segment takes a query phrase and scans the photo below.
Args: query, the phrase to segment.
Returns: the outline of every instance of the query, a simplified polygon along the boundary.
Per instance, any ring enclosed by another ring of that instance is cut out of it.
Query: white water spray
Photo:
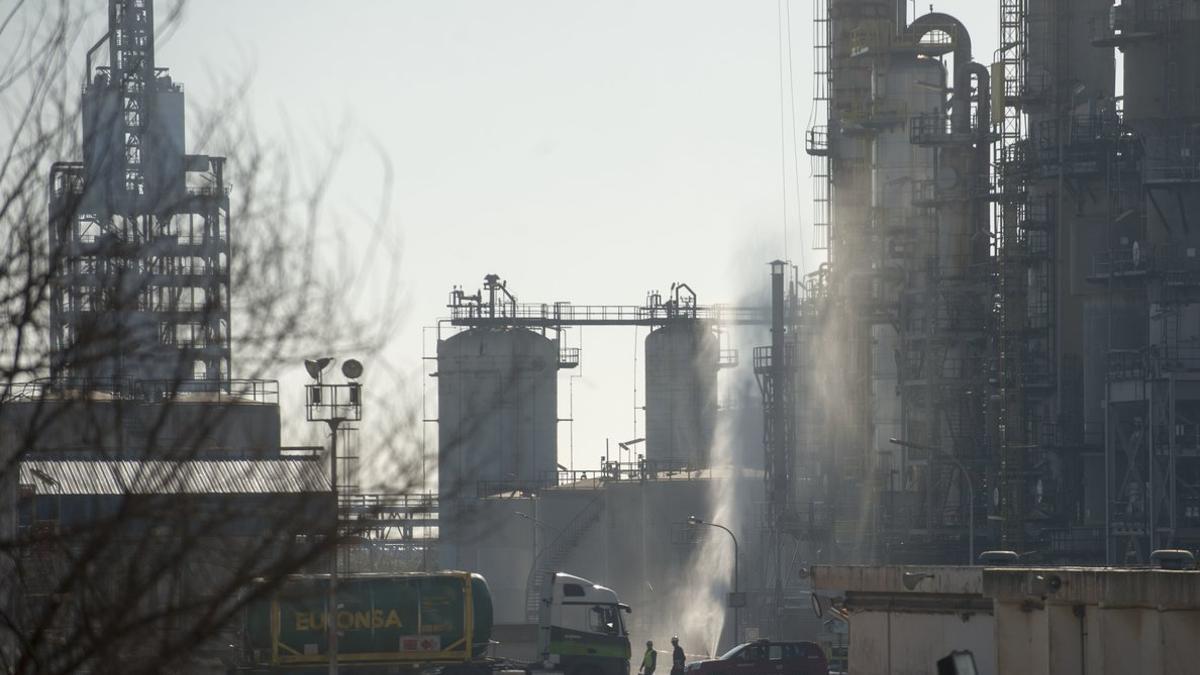
[[[680,641],[689,655],[717,656],[727,619],[726,596],[733,589],[734,545],[727,533],[716,528],[701,525],[702,531],[697,532],[701,542],[685,571],[685,583],[678,590],[673,604],[678,610]],[[741,531],[742,513],[738,492],[743,483],[734,449],[733,436],[728,424],[721,423],[716,430],[710,454],[713,477],[706,498],[708,512],[694,514],[705,521],[720,524],[736,532]]]

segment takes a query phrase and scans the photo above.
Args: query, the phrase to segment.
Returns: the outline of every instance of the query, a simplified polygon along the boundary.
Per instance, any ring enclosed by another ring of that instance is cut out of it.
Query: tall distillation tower
[[[932,12],[909,23],[906,2],[891,0],[830,0],[828,7],[828,101],[827,144],[809,150],[828,158],[830,195],[829,268],[822,276],[823,299],[814,317],[812,357],[800,375],[820,392],[826,415],[823,445],[831,449],[835,500],[834,555],[843,559],[960,561],[967,553],[965,505],[984,470],[984,379],[981,368],[986,353],[988,236],[989,80],[987,70],[972,60],[970,34],[956,18]]]
[[[146,0],[109,0],[107,34],[88,51],[83,101],[83,162],[58,162],[51,167],[49,213],[52,379],[70,386],[106,381],[123,388],[126,383],[204,381],[219,386],[230,379],[230,238],[229,201],[223,173],[224,158],[184,153],[184,93],[165,68],[156,66],[153,3]],[[107,43],[109,64],[93,66],[93,57]]]

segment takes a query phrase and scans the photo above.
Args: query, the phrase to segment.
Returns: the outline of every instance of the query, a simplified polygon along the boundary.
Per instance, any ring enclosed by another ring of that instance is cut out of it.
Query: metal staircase
[[[602,492],[586,504],[582,510],[547,544],[537,553],[530,571],[526,587],[526,622],[531,623],[538,623],[544,582],[548,575],[560,570],[562,564],[601,516],[604,504],[604,493]]]

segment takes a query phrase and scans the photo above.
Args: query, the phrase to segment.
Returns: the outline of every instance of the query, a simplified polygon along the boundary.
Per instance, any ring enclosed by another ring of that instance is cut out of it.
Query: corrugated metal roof
[[[22,484],[33,485],[38,493],[73,495],[168,494],[249,494],[327,492],[330,488],[324,462],[309,460],[228,460],[146,461],[28,460],[20,463],[20,480]]]

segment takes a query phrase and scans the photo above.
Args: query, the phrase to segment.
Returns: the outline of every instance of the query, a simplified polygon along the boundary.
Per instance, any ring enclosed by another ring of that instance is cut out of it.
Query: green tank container
[[[403,574],[359,574],[339,576],[337,597],[338,661],[345,664],[445,664],[466,663],[482,658],[490,640],[493,618],[491,594],[483,576],[464,572],[439,572]],[[287,578],[275,592],[248,606],[244,628],[245,657],[253,667],[272,667],[328,664],[327,597],[329,575],[298,575]]]

